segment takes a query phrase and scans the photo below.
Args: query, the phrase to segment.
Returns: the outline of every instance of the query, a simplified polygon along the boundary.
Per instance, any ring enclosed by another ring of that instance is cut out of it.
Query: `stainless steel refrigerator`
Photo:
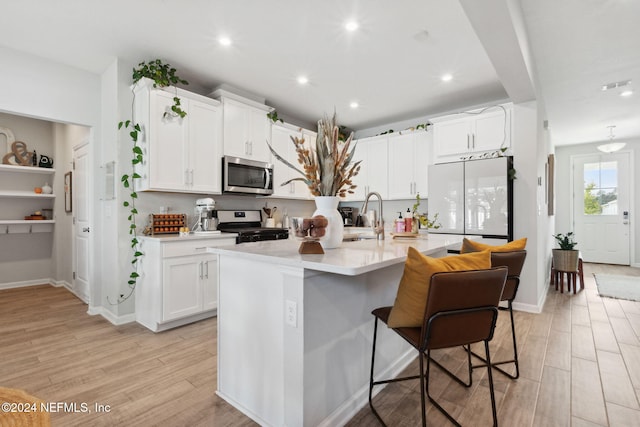
[[[429,233],[439,233],[473,235],[480,235],[487,238],[503,238],[511,241],[513,237],[513,181],[510,177],[510,172],[513,168],[513,158],[509,156],[430,165],[428,169],[428,211],[430,219],[437,213],[441,227],[437,229],[430,229]]]

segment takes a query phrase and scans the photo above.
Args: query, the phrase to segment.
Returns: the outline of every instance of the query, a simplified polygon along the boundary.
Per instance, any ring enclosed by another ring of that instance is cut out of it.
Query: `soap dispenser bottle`
[[[395,220],[394,225],[394,229],[396,233],[400,233],[404,232],[405,228],[405,224],[404,220],[402,216],[402,212],[398,211],[399,217]]]
[[[413,222],[413,217],[411,213],[409,208],[407,208],[407,210],[405,214],[404,215],[404,231],[407,232],[412,232]]]

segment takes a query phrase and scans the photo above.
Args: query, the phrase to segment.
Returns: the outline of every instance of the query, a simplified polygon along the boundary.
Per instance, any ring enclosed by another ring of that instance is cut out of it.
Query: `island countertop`
[[[325,254],[299,254],[298,249],[301,242],[295,239],[247,243],[231,246],[208,248],[208,252],[234,256],[238,258],[257,260],[276,264],[350,276],[358,275],[396,264],[405,262],[408,248],[413,247],[423,254],[440,256],[448,248],[459,248],[462,240],[462,236],[454,235],[431,234],[423,235],[410,239],[393,239],[390,235],[384,240],[367,239],[354,241],[345,241],[337,248],[324,250]]]

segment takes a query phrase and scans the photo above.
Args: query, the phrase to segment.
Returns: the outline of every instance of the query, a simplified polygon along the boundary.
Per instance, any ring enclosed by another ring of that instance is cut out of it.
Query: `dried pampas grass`
[[[304,138],[292,137],[298,157],[298,163],[303,167],[301,169],[292,164],[277,153],[267,141],[267,143],[273,155],[279,160],[302,175],[302,178],[294,178],[281,184],[283,187],[293,181],[303,181],[314,196],[335,196],[344,197],[348,194],[352,194],[356,186],[352,180],[360,171],[360,161],[352,163],[356,144],[353,140],[353,133],[344,141],[339,140],[339,131],[335,113],[330,120],[327,116],[318,122],[318,131],[315,149],[306,146]],[[353,141],[353,146],[350,150]]]

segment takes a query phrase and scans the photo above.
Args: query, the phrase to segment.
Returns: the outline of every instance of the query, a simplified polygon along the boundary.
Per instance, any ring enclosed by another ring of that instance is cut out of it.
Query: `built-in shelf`
[[[51,199],[55,198],[55,194],[39,194],[32,191],[7,190],[0,190],[0,198],[23,198],[46,199]]]
[[[6,225],[25,224],[54,224],[56,220],[0,220],[0,225]]]
[[[0,220],[0,235],[7,234],[25,234],[48,233],[53,231],[55,220]]]
[[[50,175],[55,173],[55,169],[51,168],[45,168],[30,166],[20,166],[12,165],[0,164],[0,172],[6,171],[9,172],[27,173],[34,174],[45,174]]]
[[[18,216],[24,218],[15,212],[15,207],[24,206],[24,212],[28,212],[32,207],[28,200],[41,200],[44,212],[44,206],[51,207],[53,199],[57,196],[53,194],[48,194],[36,193],[32,186],[33,180],[38,178],[25,179],[28,178],[25,174],[54,176],[56,170],[52,168],[44,168],[29,166],[23,166],[0,164],[0,173],[4,186],[10,186],[18,189],[0,189],[0,199],[14,199],[14,202],[2,201],[2,208],[8,208],[11,204],[13,209],[1,209],[0,214],[5,217]],[[0,235],[51,233],[54,229],[55,220],[36,220],[14,219],[5,219],[0,221]],[[13,174],[23,174],[19,177]]]

